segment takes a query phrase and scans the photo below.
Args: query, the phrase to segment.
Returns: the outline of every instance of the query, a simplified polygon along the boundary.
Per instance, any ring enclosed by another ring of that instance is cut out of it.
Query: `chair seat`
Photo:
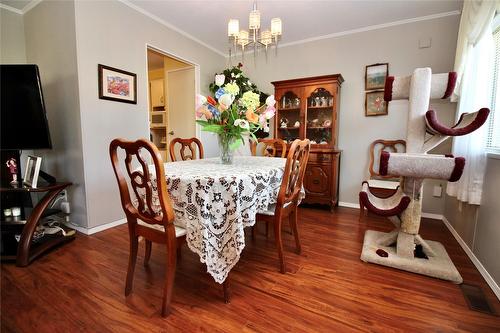
[[[164,226],[163,225],[155,224],[150,224],[145,222],[141,220],[138,220],[138,224],[139,224],[142,226],[157,230],[163,232],[165,232]],[[174,225],[175,227],[175,233],[177,238],[181,237],[186,235],[187,231],[183,228],[176,225]]]
[[[265,211],[258,212],[258,214],[266,215],[270,216],[274,216],[275,212],[276,204],[271,204],[273,205],[269,205],[267,210]],[[285,203],[283,209],[293,203],[291,202],[287,202],[289,203]]]

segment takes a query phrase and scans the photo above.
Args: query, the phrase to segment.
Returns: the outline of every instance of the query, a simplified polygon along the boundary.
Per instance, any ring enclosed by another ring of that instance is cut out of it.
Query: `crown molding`
[[[0,9],[2,9],[21,15],[23,15],[23,11],[10,6],[6,5],[2,3],[0,3]]]
[[[34,0],[29,3],[22,9],[22,13],[24,14],[28,12],[35,7],[40,3],[43,1],[41,0]]]
[[[7,10],[20,15],[24,15],[25,14],[32,9],[38,5],[43,0],[34,0],[30,2],[24,7],[25,8],[19,9],[0,3],[0,8],[3,9]]]
[[[151,13],[133,4],[127,0],[116,0],[135,10],[146,16],[163,25],[170,29],[175,31],[188,38],[199,44],[224,57],[228,55],[200,40],[183,30],[179,28]]]
[[[368,26],[325,35],[318,36],[295,41],[281,44],[278,44],[277,48],[280,48],[302,44],[327,39],[331,39],[341,37],[348,35],[371,31],[412,23],[430,20],[452,16],[460,15],[462,11],[458,10],[452,11],[417,17],[413,18],[395,21],[381,24]],[[245,52],[245,54],[254,52],[250,50]],[[229,57],[229,54],[226,54],[226,57]]]

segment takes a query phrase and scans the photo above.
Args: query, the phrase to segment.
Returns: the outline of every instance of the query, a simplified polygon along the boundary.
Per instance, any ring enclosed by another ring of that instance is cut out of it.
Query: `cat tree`
[[[422,204],[422,190],[423,180],[427,178],[445,180],[452,182],[460,180],[466,159],[458,157],[429,154],[426,153],[451,136],[457,136],[469,134],[483,125],[489,115],[489,109],[485,108],[471,114],[463,114],[457,123],[451,127],[446,126],[439,122],[436,112],[428,109],[430,99],[447,99],[453,91],[456,80],[456,73],[432,74],[431,68],[417,68],[410,77],[387,77],[384,98],[387,102],[400,99],[409,99],[409,105],[407,126],[406,153],[394,153],[383,151],[380,158],[379,171],[381,175],[392,175],[401,177],[401,183],[395,194],[387,198],[380,198],[371,193],[368,183],[364,181],[359,197],[361,209],[365,207],[372,213],[387,217],[396,227],[392,232],[386,233],[369,230],[366,232],[361,256],[361,260],[447,280],[461,284],[462,278],[450,259],[444,247],[439,242],[424,240],[419,234]]]

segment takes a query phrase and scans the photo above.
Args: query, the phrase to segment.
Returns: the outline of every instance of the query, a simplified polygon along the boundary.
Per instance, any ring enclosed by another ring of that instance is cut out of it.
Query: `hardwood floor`
[[[384,219],[371,216],[358,223],[358,210],[340,207],[334,212],[303,207],[299,212],[299,225],[302,243],[302,255],[295,254],[293,236],[285,232],[284,241],[288,272],[284,276],[278,272],[278,262],[273,236],[265,238],[262,224],[254,242],[248,232],[247,245],[238,264],[230,274],[232,293],[231,304],[224,304],[221,286],[215,283],[197,257],[184,246],[182,250],[182,260],[178,263],[171,314],[166,320],[160,316],[165,251],[154,245],[149,268],[142,266],[144,243],[140,245],[140,256],[136,270],[133,293],[125,299],[124,288],[128,256],[128,237],[125,225],[90,236],[78,235],[75,241],[54,251],[23,269],[10,264],[1,264],[1,326],[2,332],[212,332],[400,332],[500,332],[500,317],[469,310],[458,285],[448,282],[363,262],[359,258],[365,229],[386,231],[391,229],[391,223]],[[487,296],[491,305],[500,313],[500,304],[454,238],[440,221],[426,220],[422,224],[422,236],[427,239],[437,240],[443,243],[466,283],[479,285]]]

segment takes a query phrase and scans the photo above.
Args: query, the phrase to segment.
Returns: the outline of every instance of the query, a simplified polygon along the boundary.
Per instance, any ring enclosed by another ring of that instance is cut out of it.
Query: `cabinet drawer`
[[[321,153],[310,153],[309,158],[309,162],[322,163],[330,163],[332,160],[332,156],[331,154]]]
[[[329,195],[330,191],[330,182],[331,174],[329,166],[308,165],[306,169],[306,173],[304,179],[304,184],[305,190],[307,195]]]

